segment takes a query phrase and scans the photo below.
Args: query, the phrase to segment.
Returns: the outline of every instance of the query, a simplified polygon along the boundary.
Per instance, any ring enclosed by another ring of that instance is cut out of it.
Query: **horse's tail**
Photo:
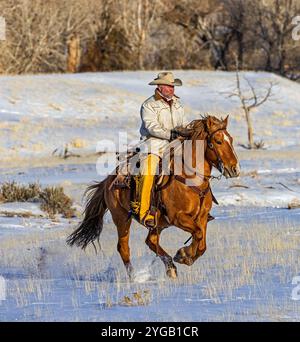
[[[75,245],[84,249],[86,248],[88,244],[93,243],[97,239],[98,241],[103,228],[103,219],[104,215],[107,210],[107,206],[105,202],[104,194],[107,178],[101,182],[98,182],[89,186],[84,194],[87,195],[87,202],[84,213],[84,218],[79,226],[67,239],[67,243],[71,246]]]

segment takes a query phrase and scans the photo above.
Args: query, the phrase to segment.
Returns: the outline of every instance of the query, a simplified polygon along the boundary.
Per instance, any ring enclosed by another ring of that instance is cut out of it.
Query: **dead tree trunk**
[[[242,109],[245,115],[247,126],[248,145],[247,148],[252,149],[259,148],[259,144],[254,142],[253,131],[253,127],[251,115],[251,111],[255,108],[259,107],[269,99],[272,95],[272,90],[275,83],[270,83],[269,87],[265,91],[265,95],[259,95],[257,91],[248,79],[245,76],[244,79],[248,86],[248,91],[242,89],[240,77],[239,70],[238,58],[236,56],[236,87],[235,91],[229,94],[229,97],[235,97],[239,99]],[[248,94],[250,90],[250,95]]]
[[[67,72],[71,73],[75,73],[78,71],[80,64],[81,56],[80,41],[80,37],[76,34],[74,34],[69,40],[67,44],[68,49],[67,62]]]
[[[248,132],[248,144],[250,149],[253,149],[254,147],[253,131],[253,127],[251,118],[249,110],[247,107],[244,107],[244,111],[246,119]]]

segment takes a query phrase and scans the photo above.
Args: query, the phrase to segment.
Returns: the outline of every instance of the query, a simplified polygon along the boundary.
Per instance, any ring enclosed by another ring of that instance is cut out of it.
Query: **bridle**
[[[224,165],[222,159],[221,159],[219,154],[213,143],[211,141],[212,137],[213,139],[214,134],[218,132],[219,131],[223,131],[226,129],[224,128],[219,128],[208,135],[207,140],[207,144],[209,149],[213,150],[216,155],[217,159],[217,161],[216,166],[212,161],[210,164],[215,167],[220,171],[221,175],[223,174],[224,170]]]

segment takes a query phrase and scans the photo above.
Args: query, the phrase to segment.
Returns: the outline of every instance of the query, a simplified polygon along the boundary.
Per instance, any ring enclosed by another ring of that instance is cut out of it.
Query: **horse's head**
[[[227,178],[234,177],[238,177],[240,173],[240,169],[238,159],[233,146],[233,139],[227,131],[228,116],[224,119],[219,120],[219,119],[213,116],[207,116],[204,120],[204,124],[206,133],[207,133],[206,137],[207,145],[205,155],[207,160],[223,174]]]

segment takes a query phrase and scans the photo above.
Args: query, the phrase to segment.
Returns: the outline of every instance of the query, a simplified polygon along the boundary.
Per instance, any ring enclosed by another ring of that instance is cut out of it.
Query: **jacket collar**
[[[174,94],[173,98],[169,101],[168,101],[163,97],[162,96],[156,88],[154,96],[155,101],[157,101],[162,100],[163,102],[168,104],[171,103],[175,102],[178,99],[180,98],[178,96]]]

